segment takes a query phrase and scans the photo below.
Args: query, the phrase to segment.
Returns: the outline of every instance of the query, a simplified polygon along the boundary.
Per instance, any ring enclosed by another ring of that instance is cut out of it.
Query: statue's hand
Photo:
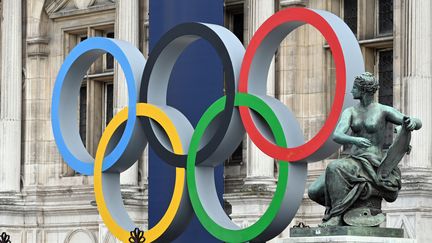
[[[355,137],[354,140],[353,144],[359,147],[364,148],[370,147],[372,144],[372,142],[368,139],[360,137]]]
[[[420,129],[416,127],[419,127],[419,124],[417,124],[417,119],[408,117],[406,117],[405,119],[404,117],[404,122],[406,125],[406,127],[408,131],[412,131],[416,129]]]

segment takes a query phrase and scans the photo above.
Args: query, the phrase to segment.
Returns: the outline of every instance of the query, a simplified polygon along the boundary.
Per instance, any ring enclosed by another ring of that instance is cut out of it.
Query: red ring
[[[261,43],[271,31],[282,24],[289,22],[296,21],[304,22],[313,26],[320,31],[327,41],[331,49],[336,67],[336,90],[333,104],[329,115],[324,125],[316,135],[311,140],[300,146],[288,148],[278,146],[267,140],[256,127],[252,119],[250,111],[247,107],[241,107],[239,108],[242,121],[247,132],[252,140],[258,148],[268,155],[276,159],[291,162],[301,161],[316,152],[326,141],[332,134],[336,126],[343,107],[346,84],[346,76],[345,61],[342,48],[336,34],[330,24],[322,17],[314,11],[306,8],[288,8],[278,12],[265,21],[256,32],[252,38],[245,54],[241,68],[239,84],[239,92],[248,93],[248,84],[250,67],[256,52]]]

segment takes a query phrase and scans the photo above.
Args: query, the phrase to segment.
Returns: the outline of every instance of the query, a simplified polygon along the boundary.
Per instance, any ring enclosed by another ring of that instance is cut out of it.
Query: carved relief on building
[[[115,0],[48,0],[45,4],[45,9],[48,14],[50,18],[55,18],[72,15],[85,13],[102,11],[107,9],[111,9],[115,8]]]

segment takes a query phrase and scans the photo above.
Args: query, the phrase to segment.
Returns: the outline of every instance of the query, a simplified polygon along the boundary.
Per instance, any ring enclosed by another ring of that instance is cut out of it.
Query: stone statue
[[[410,145],[411,131],[420,129],[422,125],[420,120],[412,117],[408,117],[392,107],[374,102],[374,93],[379,89],[379,83],[371,73],[366,72],[355,78],[354,85],[351,92],[354,99],[359,99],[360,103],[343,111],[342,115],[333,135],[334,142],[345,145],[351,144],[352,148],[348,156],[331,162],[321,176],[309,187],[308,194],[312,200],[326,207],[325,215],[321,227],[341,225],[364,226],[377,226],[386,219],[381,210],[382,199],[391,202],[395,201],[401,186],[401,172],[397,166],[404,154],[410,152]],[[385,129],[388,122],[400,126],[396,129],[398,134],[387,152],[382,151],[385,140]],[[348,133],[351,128],[351,134]]]

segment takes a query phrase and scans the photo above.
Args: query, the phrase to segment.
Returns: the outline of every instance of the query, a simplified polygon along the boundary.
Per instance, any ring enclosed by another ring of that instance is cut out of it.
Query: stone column
[[[432,18],[430,14],[432,3],[427,0],[408,0],[406,1],[394,1],[394,87],[395,107],[407,115],[417,117],[421,120],[423,125],[421,130],[413,132],[411,141],[412,149],[410,155],[406,155],[400,166],[402,171],[402,189],[397,200],[393,203],[383,203],[383,209],[386,213],[386,227],[398,227],[404,229],[406,237],[415,239],[419,242],[432,242],[432,235],[428,232],[432,223],[432,208],[423,206],[432,204],[432,167],[432,114],[431,110],[432,104],[431,92],[432,88]]]
[[[47,183],[48,178],[58,176],[59,161],[56,157],[57,153],[57,148],[53,140],[47,139],[52,137],[50,104],[52,97],[52,84],[48,74],[49,67],[48,56],[48,49],[49,39],[45,36],[32,36],[28,28],[29,37],[26,41],[26,64],[25,87],[22,100],[24,111],[22,121],[22,127],[23,131],[27,131],[22,137],[22,154],[24,183],[24,187],[29,186],[42,185]],[[34,25],[36,30],[38,25]],[[44,34],[42,33],[33,33],[36,34]]]
[[[432,154],[432,113],[431,109],[432,105],[431,93],[432,89],[432,19],[429,13],[431,9],[432,5],[430,1],[425,0],[415,1],[411,0],[406,2],[404,8],[405,12],[402,18],[403,22],[402,26],[408,26],[402,37],[402,49],[404,57],[403,63],[400,63],[401,69],[402,86],[406,92],[405,102],[406,114],[412,116],[420,118],[423,124],[421,132],[414,132],[412,137],[411,144],[413,148],[413,153],[409,155],[408,166],[420,168],[432,168],[431,158]]]
[[[333,58],[330,51],[323,48],[325,44],[325,40],[321,33],[309,25],[304,25],[291,32],[282,42],[280,46],[277,58],[277,96],[288,108],[294,112],[301,127],[306,140],[310,140],[319,130],[324,123],[328,111],[332,102],[332,93],[334,89],[334,78],[331,65]],[[315,225],[321,222],[324,210],[322,206],[310,200],[305,192],[303,201],[292,223],[304,222],[308,225]],[[336,14],[340,8],[338,0],[326,1],[285,0],[280,2],[281,8],[306,7],[331,11]],[[326,166],[325,162],[308,164],[308,183],[314,181],[318,176],[322,174]],[[289,235],[289,227],[280,236],[285,237]]]
[[[247,150],[247,155],[246,159],[247,163],[247,176],[245,180],[245,184],[263,184],[272,185],[275,183],[274,174],[274,159],[267,156],[254,145],[248,137],[246,142]],[[267,18],[274,14],[275,6],[274,1],[268,0],[245,0],[244,7],[245,24],[246,28],[245,35],[245,46],[247,46],[250,40],[256,31]],[[273,96],[275,95],[275,71],[274,60],[273,60],[268,71],[267,90],[267,94]]]
[[[58,150],[53,137],[51,126],[51,105],[52,93],[54,82],[50,77],[49,48],[50,39],[47,34],[48,28],[48,21],[43,4],[43,0],[30,1],[24,2],[25,16],[26,30],[25,67],[24,66],[25,74],[23,78],[25,85],[23,89],[22,105],[23,109],[22,120],[22,131],[24,131],[22,137],[22,154],[23,188],[26,191],[35,186],[48,184],[50,179],[58,178],[58,176],[64,174],[60,170],[63,166],[67,167],[66,163],[60,163]]]
[[[127,41],[138,47],[139,43],[139,0],[129,0],[127,1],[116,1],[117,6],[116,9],[116,33],[115,38]],[[123,108],[127,106],[128,99],[127,88],[124,75],[118,63],[115,63],[114,102],[114,113],[118,112]],[[138,163],[136,163],[128,169],[128,170],[121,174],[121,183],[128,185],[138,185]]]
[[[149,0],[140,0],[140,24],[139,22],[140,27],[139,32],[141,33],[140,38],[140,47],[145,58],[148,59],[149,49],[149,40],[148,36],[149,32]],[[138,173],[141,173],[141,177],[140,186],[144,186],[144,188],[147,188],[148,184],[148,145],[144,151],[142,156],[139,161],[141,167]],[[145,193],[148,193],[148,190],[145,190]]]
[[[21,130],[22,108],[22,13],[22,0],[3,0],[3,18],[1,38],[1,47],[2,51],[1,62],[1,68],[0,119],[0,132],[1,136],[0,143],[0,191],[20,191],[21,145]]]

